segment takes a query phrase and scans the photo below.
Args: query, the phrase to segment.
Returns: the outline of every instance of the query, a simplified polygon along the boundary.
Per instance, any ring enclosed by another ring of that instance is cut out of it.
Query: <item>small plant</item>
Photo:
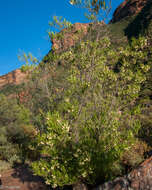
[[[34,70],[34,69],[37,65],[38,61],[37,58],[36,58],[30,53],[26,54],[24,51],[21,55],[18,55],[18,59],[22,62],[26,63],[20,67],[22,68],[20,68],[22,72],[26,72]]]
[[[109,17],[110,12],[112,8],[111,3],[113,1],[109,0],[105,1],[106,0],[71,0],[68,2],[72,5],[79,6],[79,7],[87,9],[87,13],[85,13],[85,17],[90,20],[96,22],[101,19],[104,21],[109,21],[110,18]]]
[[[52,21],[50,23],[49,21],[49,26],[55,30],[55,32],[49,30],[48,33],[48,34],[50,38],[50,39],[54,39],[56,36],[57,40],[59,37],[59,39],[63,37],[63,34],[57,33],[56,34],[56,30],[59,31],[60,31],[65,28],[70,28],[72,26],[71,22],[68,21],[64,18],[60,16],[61,17],[54,16]]]
[[[16,162],[20,162],[21,161],[22,153],[24,148],[28,143],[31,138],[32,140],[32,134],[35,128],[30,126],[30,117],[31,115],[29,110],[22,105],[18,103],[16,99],[14,98],[8,98],[2,94],[0,94],[0,159],[6,161],[12,165]]]

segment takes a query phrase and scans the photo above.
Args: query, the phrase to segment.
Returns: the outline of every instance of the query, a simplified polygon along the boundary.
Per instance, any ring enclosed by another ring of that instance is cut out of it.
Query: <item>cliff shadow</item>
[[[126,36],[129,38],[127,39],[131,39],[131,37],[138,37],[140,35],[145,34],[145,33],[148,29],[152,19],[152,1],[150,0],[148,0],[146,4],[139,14],[138,14],[133,20],[127,27],[124,31]]]

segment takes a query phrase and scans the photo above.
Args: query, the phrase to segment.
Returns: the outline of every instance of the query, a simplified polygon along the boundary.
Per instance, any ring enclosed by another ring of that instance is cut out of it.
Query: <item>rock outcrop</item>
[[[53,51],[58,52],[60,52],[68,49],[69,47],[74,46],[74,44],[84,37],[87,33],[89,25],[89,24],[76,23],[74,24],[69,28],[65,29],[63,29],[60,33],[56,34],[56,35],[52,40],[52,47]]]
[[[58,53],[66,50],[82,40],[88,32],[89,28],[93,27],[91,23],[76,23],[71,26],[71,27],[63,29],[62,31],[57,34],[56,35],[51,41],[52,43],[52,50]],[[104,21],[100,22],[97,24],[101,26],[106,24],[104,22]]]
[[[115,181],[110,181],[98,187],[93,189],[94,190],[152,190],[152,157],[150,157],[150,158],[144,161],[138,168],[133,170],[132,172],[127,175],[123,177],[119,177],[114,180]]]
[[[149,0],[125,0],[115,11],[113,15],[113,17],[111,21],[111,23],[113,23],[117,22],[126,17],[129,16],[135,15],[139,13],[143,8]]]
[[[84,184],[78,184],[73,186],[73,190],[109,190],[152,190],[152,155],[150,158],[145,160],[140,166],[133,170],[127,175],[123,177],[119,177],[112,181],[107,182],[92,189],[93,188],[90,188],[88,189],[86,185]]]
[[[13,71],[8,73],[8,74],[1,76],[0,77],[0,88],[1,88],[6,85],[10,84],[14,84],[17,85],[23,83],[27,76],[27,73],[22,72],[20,69],[17,69]]]

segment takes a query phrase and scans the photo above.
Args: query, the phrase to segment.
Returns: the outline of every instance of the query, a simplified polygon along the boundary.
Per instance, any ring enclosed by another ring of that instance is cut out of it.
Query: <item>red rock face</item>
[[[1,76],[0,77],[0,88],[1,88],[6,85],[11,84],[17,84],[15,85],[20,84],[26,79],[27,75],[27,73],[21,72],[21,70],[19,69],[17,69],[5,75]]]
[[[147,0],[125,0],[116,10],[113,15],[113,17],[111,21],[111,23],[114,23],[121,20],[122,19],[128,16],[130,16],[138,14],[146,4],[149,1]]]
[[[91,25],[92,24],[86,23],[77,23],[73,24],[71,28],[65,29],[64,29],[59,33],[56,35],[58,36],[51,40],[52,44],[52,50],[58,53],[59,52],[64,51],[73,46],[78,42],[80,42],[83,38],[88,32],[88,30]],[[97,23],[100,25],[104,25],[106,24],[102,21],[103,22]]]
[[[74,24],[73,24],[71,28],[65,29],[64,29],[59,33],[57,35],[58,37],[53,38],[52,41],[52,47],[53,51],[58,52],[60,52],[68,49],[69,47],[74,46],[74,44],[84,37],[86,34],[88,30],[89,24],[86,24],[76,23]]]

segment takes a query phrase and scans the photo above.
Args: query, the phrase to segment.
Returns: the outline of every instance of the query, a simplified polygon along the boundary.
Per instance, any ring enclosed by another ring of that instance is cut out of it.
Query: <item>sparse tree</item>
[[[89,12],[89,14],[85,16],[91,20],[98,20],[98,16],[101,20],[107,21],[109,19],[108,17],[112,7],[111,5],[111,1],[113,0],[106,0],[108,1],[102,0],[70,0],[70,4],[73,5],[78,6],[84,8],[86,8]]]

